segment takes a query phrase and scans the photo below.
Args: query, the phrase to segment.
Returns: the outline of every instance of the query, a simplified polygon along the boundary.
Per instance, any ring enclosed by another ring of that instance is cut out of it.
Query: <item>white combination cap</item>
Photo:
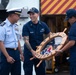
[[[17,14],[21,14],[21,10],[23,9],[15,8],[10,8],[12,9],[7,9],[7,11],[5,11],[12,14],[13,13]]]

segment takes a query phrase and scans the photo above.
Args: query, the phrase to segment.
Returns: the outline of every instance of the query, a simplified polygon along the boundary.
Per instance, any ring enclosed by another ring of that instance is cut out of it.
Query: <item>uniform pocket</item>
[[[11,37],[12,33],[11,31],[9,32],[7,32],[6,35],[7,38]]]

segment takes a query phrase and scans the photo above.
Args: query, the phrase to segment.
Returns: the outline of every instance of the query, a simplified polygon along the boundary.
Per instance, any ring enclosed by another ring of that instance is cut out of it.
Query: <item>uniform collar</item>
[[[34,24],[31,20],[30,23],[31,28]],[[41,25],[41,22],[39,20],[37,24],[40,25]]]
[[[3,22],[6,22],[8,26],[11,26],[11,24],[9,20],[7,19]]]

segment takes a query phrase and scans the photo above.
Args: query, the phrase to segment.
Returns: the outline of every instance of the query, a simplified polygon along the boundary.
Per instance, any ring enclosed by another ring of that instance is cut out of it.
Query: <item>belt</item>
[[[6,50],[18,50],[18,48],[6,48]]]

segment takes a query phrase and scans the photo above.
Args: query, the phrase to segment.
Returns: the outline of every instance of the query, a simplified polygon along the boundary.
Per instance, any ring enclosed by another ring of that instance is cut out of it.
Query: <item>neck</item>
[[[38,22],[38,19],[37,21],[31,21],[35,24],[39,23]]]
[[[74,23],[70,23],[71,25],[75,23],[76,21],[72,22]]]

